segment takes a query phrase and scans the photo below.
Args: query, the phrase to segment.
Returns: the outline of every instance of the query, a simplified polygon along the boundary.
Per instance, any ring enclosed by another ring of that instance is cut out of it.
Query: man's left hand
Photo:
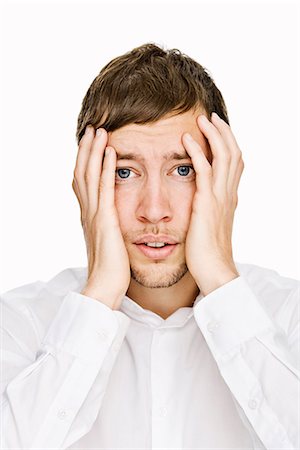
[[[241,150],[239,148],[229,125],[214,112],[210,121],[203,115],[197,117],[197,123],[201,131],[207,139],[212,153],[212,165],[208,161],[200,144],[193,139],[189,141],[187,132],[183,136],[183,143],[192,160],[193,166],[196,173],[196,189],[193,200],[191,217],[185,245],[187,267],[204,296],[221,286],[239,276],[238,272],[233,260],[232,245],[232,236],[233,220],[238,201],[237,190],[244,167]]]

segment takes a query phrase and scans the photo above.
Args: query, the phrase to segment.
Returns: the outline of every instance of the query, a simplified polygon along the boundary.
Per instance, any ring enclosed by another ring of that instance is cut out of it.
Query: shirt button
[[[167,408],[165,407],[160,407],[159,411],[159,415],[162,417],[165,417],[167,413]]]
[[[101,330],[97,331],[98,338],[99,336],[102,340],[106,340],[108,337],[108,333],[104,330]]]
[[[62,410],[59,411],[57,415],[60,420],[63,420],[67,418],[67,413],[66,411],[62,409]]]
[[[220,323],[216,321],[212,321],[207,324],[207,330],[211,333],[215,332],[219,327],[220,325]]]
[[[253,399],[251,399],[250,401],[249,399],[248,405],[250,409],[256,409],[257,407],[257,401]]]

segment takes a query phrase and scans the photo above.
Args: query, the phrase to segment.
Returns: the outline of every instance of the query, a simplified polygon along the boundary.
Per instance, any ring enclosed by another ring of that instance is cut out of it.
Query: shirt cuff
[[[266,329],[274,328],[273,323],[261,305],[243,276],[239,276],[204,297],[193,307],[195,319],[213,355],[220,358],[224,357],[226,354],[238,351],[240,346],[247,340],[262,333],[265,333]]]
[[[103,303],[99,301],[84,295],[77,292],[70,291],[64,298],[62,303],[42,342],[42,346],[62,351],[69,353],[88,362],[95,362],[103,359],[113,343],[115,352],[120,347],[124,338],[131,319],[122,312],[117,310],[113,310]]]

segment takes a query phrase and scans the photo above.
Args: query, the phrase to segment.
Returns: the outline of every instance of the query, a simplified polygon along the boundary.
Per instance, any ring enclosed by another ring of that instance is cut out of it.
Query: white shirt
[[[235,263],[240,276],[203,297],[200,292],[192,307],[181,307],[165,320],[158,315],[141,307],[127,296],[123,299],[120,311],[113,310],[104,304],[79,293],[86,284],[87,268],[68,268],[47,282],[38,281],[9,291],[2,295],[1,380],[2,448],[9,449],[212,449],[299,449],[299,443],[299,281],[280,276],[276,271],[249,264]]]

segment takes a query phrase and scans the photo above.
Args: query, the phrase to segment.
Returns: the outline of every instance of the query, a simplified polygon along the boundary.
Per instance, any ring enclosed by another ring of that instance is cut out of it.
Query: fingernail
[[[208,120],[206,116],[205,115],[201,115],[200,118],[203,122],[207,122]]]
[[[100,136],[102,133],[102,129],[100,128],[98,128],[96,132],[97,136]]]
[[[105,152],[105,156],[108,156],[110,152],[110,148],[108,147],[106,147]]]
[[[187,140],[192,142],[193,140],[192,136],[188,133],[185,134]]]
[[[219,117],[217,113],[215,112],[214,111],[211,115],[211,117],[217,118],[218,120]]]
[[[91,133],[92,129],[92,126],[90,125],[88,125],[85,130],[85,133],[86,135]]]

